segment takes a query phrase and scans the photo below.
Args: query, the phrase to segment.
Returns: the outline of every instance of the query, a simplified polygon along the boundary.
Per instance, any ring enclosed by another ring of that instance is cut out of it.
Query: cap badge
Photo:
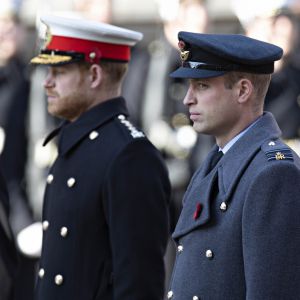
[[[181,52],[180,55],[182,61],[186,61],[188,59],[190,51],[185,51],[186,45],[184,41],[181,40],[178,42],[178,46]]]
[[[190,51],[181,51],[180,56],[182,61],[186,61],[188,59]]]
[[[49,26],[47,26],[43,43],[43,47],[42,48],[46,49],[47,47],[50,43],[52,39],[52,36]]]

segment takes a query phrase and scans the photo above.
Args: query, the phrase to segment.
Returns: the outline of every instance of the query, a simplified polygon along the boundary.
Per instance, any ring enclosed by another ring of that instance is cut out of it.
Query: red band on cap
[[[53,36],[50,42],[47,46],[47,50],[66,51],[72,51],[85,54],[85,60],[88,62],[92,62],[99,59],[103,58],[117,60],[126,61],[130,61],[130,47],[127,45],[120,45],[101,42],[94,41],[75,38],[58,36]],[[96,56],[92,57],[89,55],[94,52]]]

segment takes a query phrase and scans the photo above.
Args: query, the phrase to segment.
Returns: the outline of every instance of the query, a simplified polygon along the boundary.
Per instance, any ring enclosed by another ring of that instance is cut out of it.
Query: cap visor
[[[41,54],[31,59],[30,63],[32,64],[47,65],[58,65],[67,64],[72,62],[72,58],[71,56],[57,55],[45,54]]]
[[[228,72],[224,71],[218,71],[201,69],[189,68],[180,67],[169,75],[170,77],[175,78],[192,78],[190,79],[204,78],[217,77],[225,74],[226,73]]]

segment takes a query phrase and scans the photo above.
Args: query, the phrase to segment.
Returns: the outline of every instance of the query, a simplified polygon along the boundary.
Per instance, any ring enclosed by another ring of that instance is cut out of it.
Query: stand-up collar
[[[125,101],[123,97],[120,97],[108,100],[92,108],[86,112],[81,115],[76,121],[72,122],[65,121],[59,127],[52,131],[44,141],[44,146],[53,138],[57,135],[59,135],[58,151],[60,155],[64,155],[67,152],[85,136],[92,130],[102,125],[118,115],[121,114],[128,116],[128,112]]]

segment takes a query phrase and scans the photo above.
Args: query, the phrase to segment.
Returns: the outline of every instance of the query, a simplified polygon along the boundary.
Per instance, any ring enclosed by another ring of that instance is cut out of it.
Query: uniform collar
[[[268,112],[265,112],[262,117],[258,119],[256,123],[231,147],[221,160],[219,170],[218,168],[219,180],[219,191],[224,193],[226,200],[231,194],[238,182],[238,180],[247,167],[249,163],[260,149],[263,143],[269,140],[274,140],[280,138],[281,132],[272,114]]]
[[[66,153],[91,131],[96,128],[106,123],[118,115],[121,114],[128,116],[128,111],[126,107],[125,99],[122,97],[118,97],[106,101],[92,108],[83,114],[74,122],[70,122],[66,121],[62,123],[59,127],[52,131],[47,137],[44,142],[44,146],[52,139],[57,135],[59,135],[59,139],[58,148],[59,155],[63,155]]]
[[[237,135],[228,142],[223,148],[219,148],[219,151],[222,151],[224,155],[225,154],[226,154],[233,145],[249,130],[256,124],[261,117],[261,116],[258,118],[253,122]]]

